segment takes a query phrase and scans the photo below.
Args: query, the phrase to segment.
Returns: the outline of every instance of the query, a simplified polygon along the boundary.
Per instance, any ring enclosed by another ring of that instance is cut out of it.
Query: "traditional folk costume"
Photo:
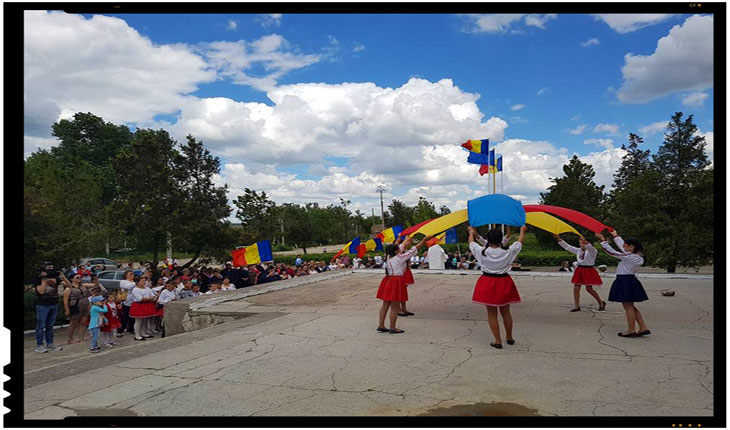
[[[411,271],[409,261],[410,263],[410,259],[406,262],[406,266],[405,271],[403,275],[406,286],[414,284],[414,279]],[[403,244],[398,244],[400,251],[401,249],[401,255],[404,251],[404,247]],[[417,255],[417,251],[416,253],[413,255]]]
[[[408,301],[407,284],[405,274],[410,258],[417,253],[417,248],[412,246],[409,250],[388,258],[385,263],[386,275],[381,282],[376,295],[376,298],[386,301]]]
[[[642,285],[635,275],[639,267],[644,263],[644,259],[640,255],[628,252],[618,252],[613,249],[607,241],[602,241],[601,245],[608,254],[617,258],[620,260],[616,273],[616,279],[612,284],[609,294],[608,300],[614,302],[641,302],[649,299]],[[613,239],[619,249],[623,250],[624,241],[619,235]]]
[[[121,314],[121,308],[116,305],[116,303],[110,302],[106,304],[108,311],[105,315],[108,321],[108,323],[100,327],[100,332],[111,332],[122,326],[120,318]]]
[[[509,304],[522,302],[513,279],[507,273],[522,248],[522,244],[518,240],[507,249],[486,247],[479,246],[475,241],[470,243],[470,250],[481,266],[482,273],[475,287],[472,300],[475,303],[499,307]],[[485,255],[481,254],[486,248]]]
[[[157,310],[154,301],[141,302],[143,298],[154,298],[155,295],[152,289],[135,287],[132,291],[133,303],[129,312],[129,316],[136,319],[141,318],[147,318],[157,316]]]
[[[576,255],[578,266],[575,270],[571,282],[572,284],[577,285],[598,286],[602,285],[602,280],[594,267],[595,262],[598,252],[590,243],[586,244],[585,249],[577,247],[573,247],[563,240],[557,242],[563,249]]]

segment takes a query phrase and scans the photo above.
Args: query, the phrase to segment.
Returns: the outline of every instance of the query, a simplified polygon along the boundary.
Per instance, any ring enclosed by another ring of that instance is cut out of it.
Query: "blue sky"
[[[605,17],[579,14],[537,15],[324,15],[310,14],[254,15],[230,14],[177,15],[140,14],[64,16],[48,14],[25,18],[33,34],[26,33],[26,67],[32,66],[50,75],[52,70],[73,75],[74,67],[94,68],[100,61],[108,64],[89,77],[100,91],[74,94],[72,87],[25,106],[26,116],[55,119],[71,115],[75,111],[92,111],[110,121],[138,126],[163,126],[179,138],[190,132],[202,139],[225,164],[220,178],[231,186],[233,195],[244,187],[265,190],[281,203],[311,201],[336,202],[339,196],[350,195],[355,207],[369,213],[375,197],[373,184],[387,181],[393,196],[413,203],[420,195],[455,209],[484,187],[476,166],[459,165],[460,176],[453,174],[457,145],[467,138],[489,138],[505,156],[505,192],[532,204],[573,153],[593,163],[602,184],[610,185],[611,172],[620,164],[620,147],[631,131],[645,137],[644,147],[655,152],[662,140],[661,125],[677,110],[691,115],[712,146],[713,114],[711,15],[632,15]],[[79,50],[88,36],[98,34],[98,41],[77,58],[59,57],[55,69],[31,58],[44,50],[33,44],[64,30],[78,33]],[[26,153],[54,143],[35,128],[26,133]],[[102,78],[127,68],[127,92],[115,81]],[[26,99],[45,85],[26,76]],[[677,50],[688,53],[680,62],[675,58]],[[160,93],[143,104],[146,92]]]

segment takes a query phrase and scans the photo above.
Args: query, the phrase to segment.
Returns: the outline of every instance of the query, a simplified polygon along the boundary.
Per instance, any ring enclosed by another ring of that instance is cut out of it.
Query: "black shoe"
[[[377,327],[376,331],[377,330],[379,332],[389,332],[389,329],[385,328]]]
[[[143,337],[139,338],[138,339],[135,335],[134,340],[138,341],[142,341],[147,340]]]
[[[398,313],[398,316],[406,317],[410,315],[408,313],[404,313],[400,312],[402,313]]]
[[[634,332],[632,333],[624,334],[620,332],[619,331],[618,336],[623,337],[638,337],[638,334]]]
[[[513,339],[508,339],[510,340],[506,340],[507,344],[509,345],[513,345],[515,344],[515,340]]]
[[[411,316],[416,315],[414,313],[406,311],[407,312],[403,312],[408,316]]]
[[[570,313],[571,312],[576,312],[581,310],[580,307],[575,308],[571,309]]]
[[[405,330],[397,329],[389,329],[389,333],[393,334],[397,334],[405,332],[403,331]]]
[[[490,343],[490,346],[495,347],[493,348],[501,349],[503,348],[501,343]]]
[[[640,332],[637,335],[637,337],[641,337],[642,336],[651,334],[651,331],[647,329],[647,330]]]
[[[607,302],[603,301],[601,306],[599,307],[598,311],[605,311],[606,303]]]

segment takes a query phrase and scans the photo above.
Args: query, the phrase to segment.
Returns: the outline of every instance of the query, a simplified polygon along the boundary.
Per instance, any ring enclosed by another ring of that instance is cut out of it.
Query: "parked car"
[[[105,258],[88,258],[82,261],[82,263],[90,267],[93,267],[98,265],[102,265],[104,270],[113,270],[118,268],[118,262]]]
[[[123,280],[123,275],[126,270],[112,270],[108,271],[104,271],[99,273],[99,283],[107,289],[119,289],[120,281]]]

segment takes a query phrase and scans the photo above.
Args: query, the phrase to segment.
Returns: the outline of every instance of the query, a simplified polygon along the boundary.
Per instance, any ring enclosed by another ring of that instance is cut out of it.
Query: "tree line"
[[[61,142],[51,149],[34,152],[24,162],[24,275],[27,280],[36,275],[38,266],[48,259],[60,267],[84,257],[102,255],[111,244],[127,243],[132,247],[150,252],[155,265],[169,243],[177,250],[193,253],[191,264],[203,256],[223,261],[234,247],[269,238],[276,249],[291,246],[306,248],[347,242],[357,235],[368,238],[374,225],[382,223],[380,217],[349,210],[350,201],[341,197],[338,205],[274,203],[265,192],[247,188],[233,202],[242,227],[236,228],[227,221],[232,211],[227,202],[228,185],[216,186],[213,179],[220,171],[220,159],[211,155],[202,142],[189,135],[179,144],[164,130],[138,129],[132,132],[127,126],[110,123],[90,113],[78,113],[70,120],[61,120],[53,125],[53,135]],[[563,167],[564,176],[550,179],[553,184],[540,196],[540,203],[572,208],[592,216],[616,228],[622,235],[638,237],[645,245],[647,263],[673,271],[679,266],[695,267],[712,262],[714,245],[713,222],[713,192],[714,170],[706,155],[704,137],[698,136],[691,115],[685,119],[679,111],[668,122],[664,141],[655,155],[640,148],[642,138],[632,133],[623,149],[628,151],[615,175],[611,192],[594,183],[595,170],[575,156]],[[412,207],[394,198],[383,215],[387,227],[397,225],[410,226],[451,212],[445,205],[438,208],[422,196]],[[550,250],[555,246],[551,235],[536,230],[539,243]],[[466,242],[466,227],[457,227],[458,240]]]

